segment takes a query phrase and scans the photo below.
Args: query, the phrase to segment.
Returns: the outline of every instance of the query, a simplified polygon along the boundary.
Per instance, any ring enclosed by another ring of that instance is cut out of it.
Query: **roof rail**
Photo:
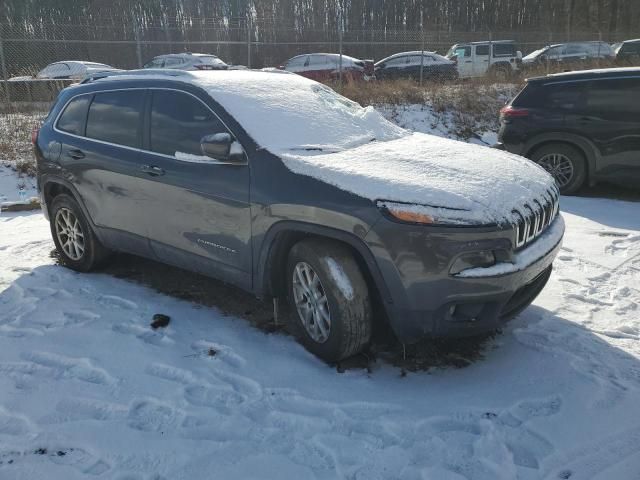
[[[98,72],[87,77],[80,83],[83,84],[91,83],[98,80],[111,77],[130,76],[156,76],[179,77],[188,77],[193,75],[190,72],[182,70],[172,69],[161,69],[163,68],[153,69],[149,68],[149,69],[124,70],[116,71],[110,71]]]

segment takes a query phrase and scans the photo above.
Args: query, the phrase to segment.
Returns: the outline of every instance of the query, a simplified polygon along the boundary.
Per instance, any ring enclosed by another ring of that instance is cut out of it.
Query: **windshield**
[[[458,45],[456,44],[451,47],[446,54],[445,57],[449,59],[455,56]]]
[[[544,47],[546,48],[539,49],[534,51],[523,57],[523,60],[527,60],[534,59],[548,49],[548,47]]]
[[[259,145],[273,152],[292,151],[339,151],[376,140],[381,142],[406,135],[406,131],[386,120],[372,107],[364,108],[323,85],[295,74],[246,71],[217,71],[196,73],[196,83],[205,88],[213,98],[227,110]]]

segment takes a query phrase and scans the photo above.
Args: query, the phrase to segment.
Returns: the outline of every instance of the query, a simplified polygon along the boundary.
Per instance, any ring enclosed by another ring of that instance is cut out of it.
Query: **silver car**
[[[35,75],[37,79],[66,79],[81,80],[91,75],[105,71],[113,71],[118,69],[106,64],[83,61],[61,61],[50,64]]]
[[[155,57],[149,62],[144,65],[143,68],[163,68],[185,70],[191,71],[198,70],[225,70],[229,68],[227,64],[215,55],[195,53],[182,53],[180,54],[168,54]]]

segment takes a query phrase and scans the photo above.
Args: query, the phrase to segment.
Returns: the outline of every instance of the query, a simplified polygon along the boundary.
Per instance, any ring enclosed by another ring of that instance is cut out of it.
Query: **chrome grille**
[[[516,236],[516,249],[521,249],[537,238],[552,223],[559,211],[559,192],[555,185],[549,189],[543,197],[525,205],[523,211],[517,210],[513,210],[515,220],[514,225]]]

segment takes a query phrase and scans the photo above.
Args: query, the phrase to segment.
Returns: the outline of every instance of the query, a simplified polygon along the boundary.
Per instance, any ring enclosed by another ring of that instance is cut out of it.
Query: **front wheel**
[[[64,194],[54,197],[50,212],[50,224],[52,236],[61,261],[64,265],[74,270],[85,272],[92,270],[106,258],[109,252],[99,241],[93,232],[78,203],[71,196]]]
[[[360,352],[370,342],[371,332],[371,303],[367,284],[359,267],[348,248],[328,240],[304,240],[293,247],[289,255],[287,267],[288,290],[291,313],[291,329],[307,349],[327,362],[336,362]]]
[[[561,193],[567,195],[575,193],[582,187],[585,182],[587,172],[585,157],[580,151],[571,145],[560,143],[554,143],[543,146],[532,153],[531,159],[550,173],[553,177]]]

